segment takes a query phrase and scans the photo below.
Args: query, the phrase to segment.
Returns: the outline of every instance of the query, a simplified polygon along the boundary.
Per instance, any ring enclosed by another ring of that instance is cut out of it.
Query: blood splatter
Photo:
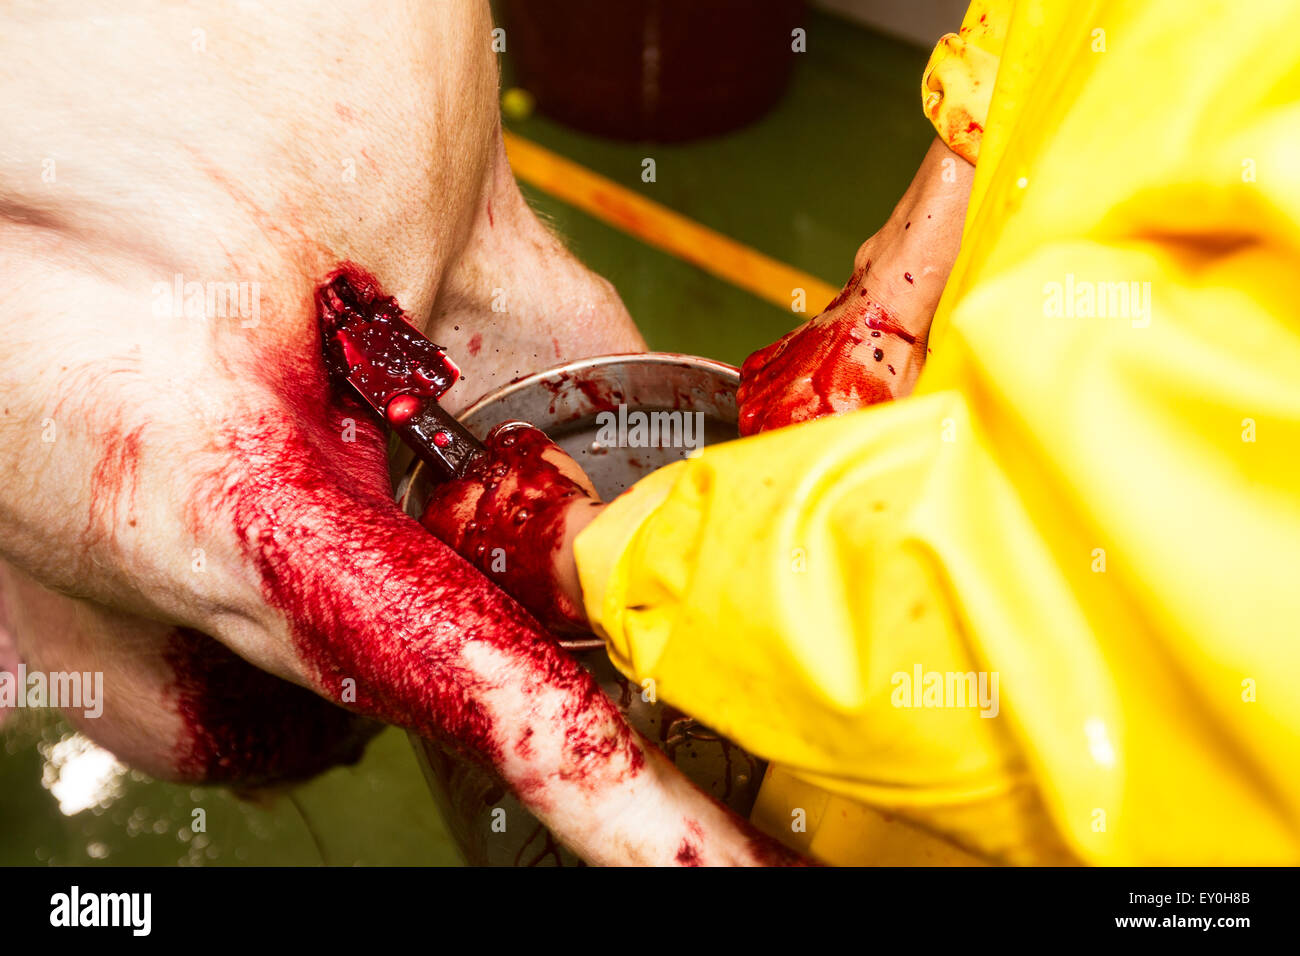
[[[739,431],[744,435],[890,400],[894,397],[888,381],[880,377],[864,356],[855,359],[854,352],[867,336],[893,335],[912,345],[916,341],[883,306],[869,299],[831,315],[829,311],[749,357],[742,368],[742,381],[738,394],[740,408]],[[848,298],[841,294],[841,306]]]

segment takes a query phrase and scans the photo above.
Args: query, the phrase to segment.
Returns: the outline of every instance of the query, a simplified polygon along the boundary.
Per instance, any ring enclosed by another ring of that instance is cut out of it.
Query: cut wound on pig
[[[375,277],[351,263],[342,263],[316,290],[316,301],[327,368],[337,385],[348,381],[377,412],[384,414],[397,396],[437,399],[459,379],[459,369],[439,346],[433,344],[412,326],[394,298],[383,294]]]

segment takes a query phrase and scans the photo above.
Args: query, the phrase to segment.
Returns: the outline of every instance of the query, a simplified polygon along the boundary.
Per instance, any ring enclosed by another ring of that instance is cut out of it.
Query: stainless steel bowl
[[[643,353],[583,359],[520,379],[479,400],[459,417],[463,424],[481,439],[499,422],[514,419],[528,421],[542,429],[585,469],[603,500],[610,500],[655,469],[690,455],[694,444],[707,445],[737,437],[735,391],[740,377],[733,367],[699,357],[662,353]],[[575,865],[580,863],[488,773],[416,734],[411,738],[431,791],[467,862],[476,865]],[[752,809],[765,767],[759,760],[667,704],[643,702],[641,692],[614,669],[599,639],[561,641],[593,674],[639,732],[662,749],[690,779],[744,816]],[[674,427],[654,445],[637,445],[600,432],[621,409],[625,412],[702,414],[687,426],[682,416],[671,420]],[[409,515],[420,516],[430,487],[421,462],[410,466],[398,487],[399,502]],[[506,832],[493,830],[496,809],[505,810]],[[686,427],[694,440],[696,424],[702,425],[702,441],[686,443]]]

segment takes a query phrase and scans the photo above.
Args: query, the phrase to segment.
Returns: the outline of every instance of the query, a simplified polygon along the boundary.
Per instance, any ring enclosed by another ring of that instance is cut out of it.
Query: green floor
[[[919,79],[927,53],[823,15],[808,16],[808,47],[789,93],[773,113],[749,129],[718,139],[680,146],[625,145],[596,140],[535,117],[509,125],[519,133],[744,243],[839,286],[847,276],[855,249],[889,214],[933,136],[919,109]],[[289,793],[254,804],[221,791],[164,785],[114,767],[100,754],[78,750],[82,742],[51,716],[24,715],[0,735],[0,865],[89,863],[174,865],[287,864],[441,864],[459,861],[427,793],[405,735],[393,729],[378,737],[358,767],[335,770]],[[580,258],[615,283],[653,348],[706,355],[733,363],[793,327],[795,316],[660,253],[545,195],[529,190],[529,199],[568,239]],[[656,158],[657,182],[640,182],[641,159]],[[190,832],[195,807],[206,813],[206,833]]]

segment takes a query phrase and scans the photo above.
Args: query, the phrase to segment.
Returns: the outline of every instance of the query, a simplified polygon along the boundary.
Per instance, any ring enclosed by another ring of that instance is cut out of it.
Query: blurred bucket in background
[[[793,31],[800,26],[804,0],[500,0],[498,5],[507,40],[506,51],[515,72],[514,83],[531,93],[542,113],[581,130],[619,139],[675,142],[724,133],[756,120],[773,106],[785,90],[795,58]]]

